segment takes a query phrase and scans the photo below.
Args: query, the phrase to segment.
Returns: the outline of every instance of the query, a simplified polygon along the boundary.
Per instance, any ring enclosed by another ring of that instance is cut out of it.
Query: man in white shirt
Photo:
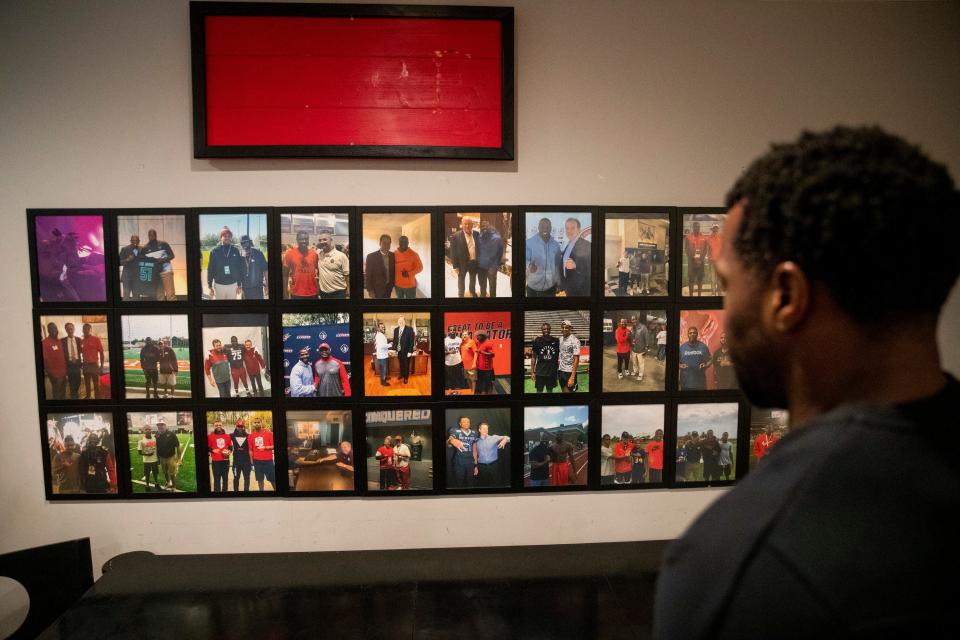
[[[600,451],[601,461],[600,471],[601,485],[608,485],[614,483],[615,471],[615,465],[613,448],[611,444],[611,436],[608,434],[603,434]]]
[[[452,328],[444,339],[444,344],[445,354],[444,358],[445,368],[445,387],[448,395],[459,395],[459,390],[465,387],[462,358],[460,348],[462,344],[462,340]]]
[[[618,291],[617,295],[622,297],[627,295],[629,286],[630,272],[630,261],[629,257],[625,251],[619,259],[617,263],[618,273]]]
[[[391,386],[387,379],[388,377],[388,354],[390,343],[387,339],[385,333],[385,326],[382,322],[377,324],[377,332],[374,338],[375,355],[379,372],[381,385],[384,386]]]
[[[410,490],[411,487],[410,480],[411,473],[410,464],[411,453],[409,447],[405,444],[402,436],[398,434],[395,438],[394,452],[395,460],[395,466],[401,490]]]

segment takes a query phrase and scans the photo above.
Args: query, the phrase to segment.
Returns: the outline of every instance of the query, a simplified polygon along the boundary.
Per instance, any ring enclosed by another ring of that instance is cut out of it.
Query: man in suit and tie
[[[66,361],[67,379],[70,399],[79,399],[79,389],[81,384],[82,374],[82,360],[81,341],[79,337],[75,336],[75,327],[73,323],[66,323],[64,326],[67,336],[62,339],[62,349]]]
[[[565,223],[565,231],[568,241],[566,246],[560,255],[559,271],[560,275],[560,289],[565,292],[566,296],[590,296],[591,243],[580,237],[581,227],[579,220],[570,217]]]
[[[369,298],[378,298],[385,299],[390,298],[394,286],[395,272],[395,255],[389,250],[393,239],[387,234],[382,234],[379,239],[380,249],[367,255],[364,269],[365,287]]]
[[[393,335],[393,345],[397,352],[399,368],[399,374],[405,385],[408,381],[410,370],[410,359],[414,354],[416,338],[413,328],[406,325],[404,317],[400,316],[398,319],[398,325],[394,328]]]
[[[458,277],[458,297],[463,298],[465,294],[465,280],[468,273],[470,277],[469,291],[471,297],[476,297],[476,283],[478,270],[477,249],[480,238],[479,232],[474,229],[474,218],[464,216],[461,221],[461,230],[454,234],[451,243],[451,256],[452,266]]]

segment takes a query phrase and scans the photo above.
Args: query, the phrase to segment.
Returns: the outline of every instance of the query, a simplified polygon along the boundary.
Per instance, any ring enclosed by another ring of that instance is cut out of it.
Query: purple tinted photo
[[[37,252],[37,261],[40,301],[45,302],[106,301],[105,257],[103,217],[99,215],[64,215],[60,216],[39,216],[35,217]]]

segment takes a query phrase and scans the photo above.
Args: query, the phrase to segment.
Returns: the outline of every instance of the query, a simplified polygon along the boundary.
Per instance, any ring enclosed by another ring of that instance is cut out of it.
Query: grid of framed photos
[[[722,248],[724,211],[716,208],[541,206],[271,207],[90,210],[28,210],[40,427],[48,499],[452,494],[677,488],[729,484],[740,478],[785,428],[786,417],[774,412],[752,414],[737,387],[722,328],[722,287],[712,267]]]

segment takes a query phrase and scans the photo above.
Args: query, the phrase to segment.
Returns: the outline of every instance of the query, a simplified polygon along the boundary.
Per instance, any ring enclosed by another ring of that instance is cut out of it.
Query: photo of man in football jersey
[[[204,394],[206,398],[238,399],[270,396],[271,388],[269,324],[268,314],[220,314],[208,313],[202,315],[202,340],[204,345],[208,345],[204,358]]]

